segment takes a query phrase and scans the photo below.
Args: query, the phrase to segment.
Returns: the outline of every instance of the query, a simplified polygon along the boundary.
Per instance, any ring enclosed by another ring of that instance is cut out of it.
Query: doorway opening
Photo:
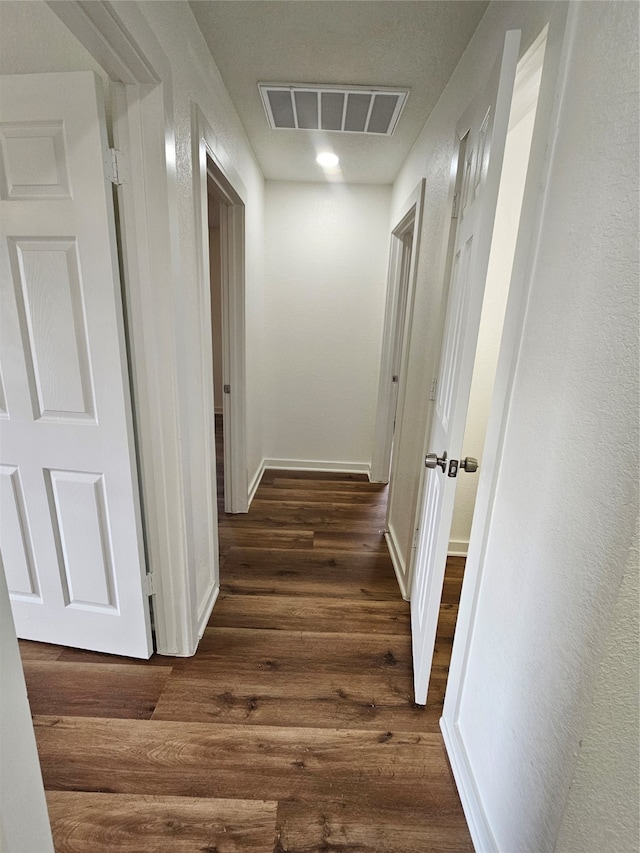
[[[206,217],[202,222],[207,237],[203,242],[208,249],[205,259],[205,276],[209,289],[211,312],[212,372],[216,469],[216,485],[219,512],[242,513],[248,510],[248,491],[246,457],[245,396],[244,279],[244,235],[245,213],[243,201],[206,146]]]
[[[402,422],[402,408],[404,393],[405,362],[408,351],[408,341],[414,297],[424,192],[423,180],[403,206],[399,219],[391,234],[390,255],[380,374],[370,480],[374,482],[393,483],[393,448],[396,424]]]
[[[215,183],[209,178],[207,188],[207,201],[209,244],[209,266],[211,305],[211,325],[213,368],[214,416],[216,474],[216,487],[218,515],[225,511],[224,418],[223,396],[224,392],[223,366],[224,362],[223,301],[221,244],[221,224],[223,200]]]
[[[392,230],[382,349],[370,477],[371,482],[389,484],[386,497],[385,537],[402,597],[409,600],[408,567],[401,558],[396,535],[389,522],[389,513],[398,479],[393,448],[398,445],[403,421],[403,410],[406,391],[406,377],[417,273],[424,198],[424,179],[403,205],[396,225]]]
[[[546,43],[546,28],[518,63],[501,175],[491,247],[465,425],[462,456],[483,462],[484,448],[502,338],[531,149]],[[454,508],[436,638],[436,652],[450,657],[453,641],[478,488],[478,476],[457,476]],[[427,701],[442,701],[442,686],[430,682]]]

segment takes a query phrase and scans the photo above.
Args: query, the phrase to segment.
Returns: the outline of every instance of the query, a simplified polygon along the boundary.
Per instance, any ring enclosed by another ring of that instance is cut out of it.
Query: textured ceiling
[[[402,0],[251,0],[194,0],[190,5],[248,135],[265,177],[273,180],[326,181],[326,176],[314,160],[317,150],[333,150],[340,158],[339,172],[331,178],[357,183],[391,183],[440,95],[489,3],[484,0],[419,0],[413,3]],[[394,135],[383,138],[318,131],[276,130],[269,129],[257,86],[258,81],[409,87],[411,92]]]

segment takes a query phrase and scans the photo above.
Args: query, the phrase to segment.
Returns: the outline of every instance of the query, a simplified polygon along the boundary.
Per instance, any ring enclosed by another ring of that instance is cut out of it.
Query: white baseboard
[[[370,463],[365,463],[326,461],[310,460],[276,459],[269,458],[263,460],[262,469],[288,470],[303,471],[312,471],[346,473],[361,473],[369,476],[370,470]]]
[[[260,483],[265,470],[265,460],[263,459],[252,479],[249,485],[248,496],[248,507],[250,507]]]
[[[392,529],[390,529],[384,533],[396,577],[400,590],[403,599],[408,601],[410,597],[405,583],[406,570]]]
[[[443,716],[440,720],[440,725],[446,750],[476,853],[498,853],[498,847],[483,806],[459,728]]]
[[[457,556],[466,557],[468,553],[469,540],[450,540],[448,546],[447,554],[451,556]]]

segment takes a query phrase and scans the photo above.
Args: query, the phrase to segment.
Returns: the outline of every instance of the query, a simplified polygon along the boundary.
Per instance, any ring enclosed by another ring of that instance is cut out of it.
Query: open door
[[[455,495],[455,479],[460,470],[473,474],[473,462],[460,460],[490,249],[520,41],[520,31],[509,31],[506,36],[502,60],[497,62],[483,93],[470,105],[458,125],[458,139],[465,152],[457,167],[463,170],[460,194],[454,205],[457,226],[451,267],[435,404],[426,463],[428,469],[423,494],[411,603],[415,702],[425,705],[433,656]]]
[[[115,234],[112,187],[106,171],[109,160],[101,83],[92,72],[5,76],[0,81],[0,284],[3,310],[0,347],[1,465],[0,545],[18,637],[143,658],[152,653],[149,600],[144,590],[145,566]]]

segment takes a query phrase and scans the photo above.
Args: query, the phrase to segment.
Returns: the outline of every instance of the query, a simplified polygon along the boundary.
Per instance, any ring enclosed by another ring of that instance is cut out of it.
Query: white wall
[[[597,683],[604,646],[613,624],[614,649],[633,647],[638,600],[630,583],[621,584],[629,560],[638,502],[638,5],[600,2],[572,4],[577,24],[516,375],[477,610],[456,720],[479,810],[498,851],[553,851],[570,795],[559,849],[637,851],[637,763],[628,759],[615,769],[603,757],[612,743],[618,755],[637,755],[637,694],[617,675]],[[460,115],[499,50],[505,28],[523,26],[523,51],[542,28],[552,6],[544,3],[495,2],[487,12],[393,190],[398,203],[422,175],[426,175],[426,211],[415,339],[410,386],[412,402],[405,414],[415,429],[402,450],[403,458],[420,452],[427,414],[423,402],[440,327],[432,318],[440,303],[439,274],[455,119]],[[588,838],[580,827],[596,797],[601,800],[599,832]],[[600,717],[607,687],[610,727]],[[582,744],[589,751],[580,761],[574,789],[570,790]],[[410,515],[412,487],[409,479],[403,505]],[[602,845],[602,838],[615,839],[620,846]],[[626,820],[617,835],[618,815]],[[401,519],[402,506],[392,508]]]
[[[638,512],[638,364],[637,222],[638,218],[638,6],[624,3],[589,3],[578,5],[578,22],[540,242],[505,439],[499,482],[458,723],[488,819],[500,850],[552,850],[582,740],[604,642],[613,620]],[[637,808],[637,788],[606,776],[599,781],[601,798],[619,798],[627,808]],[[628,720],[628,696],[620,692],[610,697],[616,721]],[[636,745],[632,730],[621,735],[630,750]],[[604,452],[604,465],[589,464]]]
[[[265,371],[264,434],[265,458],[286,464],[306,466],[335,466],[367,471],[370,463],[383,323],[390,227],[389,222],[390,188],[382,186],[267,182],[266,199]]]
[[[71,33],[42,0],[1,0],[0,5],[0,74],[17,74],[91,70],[98,74],[103,81],[107,111],[109,106],[108,77],[93,57]]]
[[[638,534],[629,553],[626,570],[618,595],[610,632],[601,662],[585,735],[582,739],[575,776],[572,783],[555,853],[600,853],[607,851],[635,853],[638,849],[640,834],[640,807],[638,699],[640,692],[640,640],[638,603],[640,599]]]
[[[42,779],[23,672],[4,573],[0,568],[0,852],[5,853],[54,853]]]

